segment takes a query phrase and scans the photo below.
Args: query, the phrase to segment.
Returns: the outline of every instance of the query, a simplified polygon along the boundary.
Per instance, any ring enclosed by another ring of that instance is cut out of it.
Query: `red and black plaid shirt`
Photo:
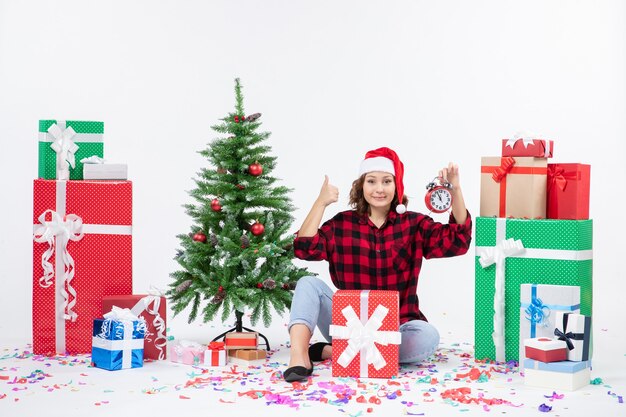
[[[408,212],[400,215],[393,211],[389,212],[387,219],[381,227],[377,228],[366,215],[360,216],[354,211],[343,211],[323,224],[314,237],[296,237],[294,244],[295,256],[300,259],[312,261],[325,260],[329,262],[329,270],[332,281],[338,289],[398,290],[400,294],[400,324],[414,319],[427,320],[419,308],[419,301],[416,293],[422,258],[431,258],[450,257],[467,253],[471,240],[472,223],[469,213],[465,224],[457,224],[451,214],[449,224],[438,223],[428,216],[414,212]]]

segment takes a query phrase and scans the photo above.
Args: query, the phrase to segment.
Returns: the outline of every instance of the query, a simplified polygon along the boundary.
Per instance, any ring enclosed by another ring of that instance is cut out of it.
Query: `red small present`
[[[146,330],[144,348],[144,359],[161,360],[166,358],[166,346],[167,342],[166,333],[167,324],[166,317],[166,301],[165,297],[157,295],[115,295],[103,297],[102,302],[102,315],[111,311],[113,306],[124,308],[128,308],[135,316],[144,318],[146,325]]]
[[[553,141],[544,139],[533,139],[521,137],[515,137],[512,139],[502,139],[502,156],[505,157],[509,156],[512,157],[528,157],[551,158],[553,155]]]
[[[33,338],[33,352],[37,354],[69,353],[75,354],[92,352],[93,319],[101,316],[101,301],[104,296],[116,294],[131,294],[132,287],[132,183],[128,181],[64,181],[37,179],[34,183],[33,232],[33,304],[32,308]]]
[[[567,360],[568,352],[567,346],[565,341],[543,337],[538,338],[524,339],[525,352],[525,356],[527,359],[531,359],[546,363],[551,362],[557,362]]]
[[[227,350],[234,349],[257,349],[258,341],[258,333],[254,332],[230,332],[225,335],[225,347]]]
[[[547,218],[552,219],[577,220],[585,220],[589,219],[590,177],[590,165],[575,163],[559,163],[557,164],[548,164],[547,203]]]
[[[401,341],[401,335],[399,331],[399,295],[397,291],[365,290],[339,290],[334,293],[332,304],[332,324],[330,328],[330,333],[333,338],[332,361],[332,376],[344,377],[390,378],[398,374],[399,350],[399,345]]]

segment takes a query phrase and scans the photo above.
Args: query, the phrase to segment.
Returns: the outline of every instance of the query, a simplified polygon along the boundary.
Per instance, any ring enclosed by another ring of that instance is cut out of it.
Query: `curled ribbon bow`
[[[532,297],[530,304],[525,310],[525,318],[531,322],[538,325],[547,326],[548,324],[546,319],[549,317],[550,313],[549,307],[543,304],[542,300],[536,297]]]
[[[54,123],[48,130],[48,133],[55,139],[50,146],[57,153],[57,179],[64,180],[69,179],[69,165],[73,168],[75,167],[75,154],[79,147],[72,139],[77,134],[72,127],[65,128],[65,122]]]
[[[493,180],[498,183],[502,181],[511,170],[515,164],[515,159],[512,157],[503,157],[501,160],[501,165],[494,170],[492,174]]]
[[[40,243],[48,243],[48,248],[42,255],[42,266],[44,273],[39,280],[40,285],[45,288],[50,286],[55,273],[50,260],[53,254],[57,253],[57,271],[61,272],[63,276],[57,276],[58,279],[64,280],[64,285],[61,286],[61,294],[64,300],[63,304],[64,318],[67,320],[75,321],[77,317],[76,313],[72,309],[76,303],[76,290],[71,286],[71,282],[74,276],[74,261],[67,248],[67,244],[70,240],[77,241],[81,239],[84,235],[82,228],[82,219],[78,216],[73,214],[69,214],[63,217],[55,211],[49,210],[45,210],[38,218],[40,225],[34,230],[33,237],[34,241]],[[63,263],[63,271],[59,271],[59,265],[61,259]],[[46,220],[47,214],[51,214],[51,221]],[[74,298],[70,302],[70,296]]]

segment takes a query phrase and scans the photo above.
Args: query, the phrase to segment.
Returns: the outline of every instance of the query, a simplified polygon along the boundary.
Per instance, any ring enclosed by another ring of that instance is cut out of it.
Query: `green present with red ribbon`
[[[547,218],[552,219],[585,220],[589,218],[590,178],[590,165],[577,163],[556,163],[547,165]]]

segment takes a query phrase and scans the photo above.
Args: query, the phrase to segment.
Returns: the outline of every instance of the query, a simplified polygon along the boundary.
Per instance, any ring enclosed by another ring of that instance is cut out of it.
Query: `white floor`
[[[283,342],[281,346],[275,346],[268,360],[255,362],[231,361],[227,367],[203,369],[164,361],[145,363],[143,368],[113,372],[89,367],[89,356],[45,358],[25,354],[27,343],[3,338],[0,347],[0,416],[133,416],[224,416],[228,414],[257,416],[284,415],[318,416],[322,413],[333,415],[361,416],[422,415],[426,416],[504,414],[511,416],[544,415],[537,409],[542,403],[552,407],[551,416],[626,416],[626,403],[620,401],[626,394],[626,345],[624,336],[611,334],[610,329],[595,332],[593,379],[600,378],[603,383],[588,386],[572,393],[525,386],[519,373],[501,366],[486,365],[473,362],[471,343],[456,341],[454,333],[443,335],[441,345],[436,357],[419,367],[403,367],[400,376],[393,380],[364,379],[360,381],[331,377],[330,363],[319,364],[308,383],[292,385],[283,381],[280,375],[288,359],[285,333],[279,330],[267,333],[272,343]],[[459,388],[470,389],[466,397],[479,401],[466,404],[444,399],[446,393],[458,392]],[[487,373],[477,381],[465,376],[474,368]],[[218,334],[218,328],[211,328],[211,334]]]

